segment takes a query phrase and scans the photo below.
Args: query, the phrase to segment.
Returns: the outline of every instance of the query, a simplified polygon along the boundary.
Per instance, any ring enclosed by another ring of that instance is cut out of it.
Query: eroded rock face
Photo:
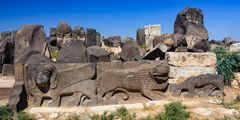
[[[139,46],[143,46],[146,45],[145,38],[145,30],[143,28],[139,28],[137,31],[137,33],[136,37],[137,35],[136,39]]]
[[[58,24],[57,29],[57,33],[59,37],[62,37],[66,34],[68,34],[72,32],[72,30],[70,26],[67,22],[63,21],[62,21]]]
[[[122,50],[120,54],[121,60],[124,61],[137,61],[142,59],[140,55],[140,52],[137,50],[138,49],[130,45],[123,45]]]
[[[86,48],[84,44],[84,41],[73,39],[68,39],[70,40],[66,41],[64,45],[60,50],[57,56],[56,61],[58,63],[85,63],[87,62],[86,55]]]
[[[87,32],[87,35],[86,42],[85,42],[87,47],[92,46],[98,45],[97,44],[97,33],[95,29],[89,28],[88,28],[86,32]]]
[[[186,8],[178,14],[174,24],[174,34],[175,34],[179,35],[174,37],[175,43],[175,47],[181,46],[182,47],[187,47],[188,50],[189,48],[189,51],[206,52],[208,49],[208,32],[206,28],[204,26],[202,10],[195,8]]]
[[[16,37],[15,45],[15,49],[14,53],[15,55],[15,59],[14,57],[15,62],[20,60],[17,59],[22,59],[19,57],[23,56],[20,54],[22,54],[28,49],[32,49],[32,50],[37,52],[42,53],[45,51],[46,44],[45,38],[46,36],[42,25],[25,25],[19,30],[18,31]]]
[[[90,46],[92,47],[88,47],[86,52],[87,60],[87,61],[91,63],[104,62],[110,62],[110,53],[104,49],[97,46]]]

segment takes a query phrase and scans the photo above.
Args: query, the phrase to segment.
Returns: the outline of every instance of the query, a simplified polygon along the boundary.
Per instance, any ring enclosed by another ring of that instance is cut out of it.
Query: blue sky
[[[123,37],[130,36],[135,38],[137,28],[150,24],[161,24],[162,28],[162,33],[173,33],[173,26],[177,13],[188,6],[200,8],[204,13],[205,21],[205,25],[209,32],[210,39],[215,39],[220,40],[228,36],[232,37],[236,40],[240,40],[240,0],[24,0],[0,0],[0,31],[10,31],[16,29],[18,29],[25,24],[42,24],[48,35],[49,27],[56,27],[60,20],[66,20],[72,27],[78,25],[87,28],[96,28],[103,36],[120,35]]]

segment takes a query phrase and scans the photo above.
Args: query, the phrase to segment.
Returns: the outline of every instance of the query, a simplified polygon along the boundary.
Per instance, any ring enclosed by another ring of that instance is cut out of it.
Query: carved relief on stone
[[[170,93],[171,93],[175,96],[180,96],[184,94],[185,92],[185,96],[191,97],[196,96],[202,96],[206,97],[211,96],[219,97],[223,96],[223,92],[224,86],[223,77],[219,75],[215,74],[202,74],[202,75],[191,77],[190,77],[184,81],[178,84],[171,84],[169,85],[169,89]]]
[[[155,100],[160,99],[165,95],[161,94],[167,89],[168,83],[167,81],[168,77],[168,72],[169,70],[167,62],[163,61],[140,61],[138,62],[115,63],[99,63],[97,68],[98,74],[97,72],[98,80],[98,100],[99,104],[108,104],[117,103],[122,100],[127,101],[130,97],[134,97],[135,96],[130,96],[129,92],[136,92],[141,93],[142,97],[143,100],[143,98],[147,98],[150,100]]]
[[[33,104],[36,106],[55,106],[55,107],[68,105],[67,106],[90,105],[96,105],[97,103],[96,88],[95,73],[95,68],[94,64],[57,64],[53,65],[47,64],[31,64],[26,67],[28,75],[24,77],[27,78],[27,88],[33,100]]]

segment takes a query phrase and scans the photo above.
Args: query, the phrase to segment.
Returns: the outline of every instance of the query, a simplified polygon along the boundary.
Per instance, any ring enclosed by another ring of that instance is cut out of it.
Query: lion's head
[[[41,92],[45,93],[48,92],[49,89],[51,84],[51,80],[50,80],[53,74],[56,69],[53,65],[47,64],[36,64],[38,65],[34,65],[30,66],[33,68],[29,71],[31,82],[35,82],[36,86],[41,90]]]

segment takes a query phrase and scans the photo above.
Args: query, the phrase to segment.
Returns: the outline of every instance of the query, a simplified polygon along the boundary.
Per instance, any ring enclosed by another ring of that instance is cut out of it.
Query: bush
[[[13,118],[13,113],[9,107],[7,106],[0,106],[0,120],[12,120],[13,119],[12,116]]]
[[[232,86],[231,85],[232,80],[233,82],[234,76],[234,71],[235,73],[238,69],[240,65],[240,53],[231,52],[227,52],[224,48],[220,47],[217,47],[212,50],[217,56],[217,70],[218,74],[219,74],[223,76],[225,81],[224,81],[226,85]]]
[[[164,106],[165,108],[165,112],[161,113],[158,114],[155,118],[155,120],[185,120],[190,117],[190,112],[185,111],[186,107],[186,106],[183,105],[179,102],[173,102],[171,103],[170,103]]]
[[[135,120],[135,114],[130,113],[125,107],[121,107],[116,110],[116,114],[117,118],[120,118],[122,120]]]
[[[16,120],[35,120],[36,118],[32,115],[30,115],[23,111],[19,111],[21,112],[17,113],[17,114],[16,118],[17,116]]]

